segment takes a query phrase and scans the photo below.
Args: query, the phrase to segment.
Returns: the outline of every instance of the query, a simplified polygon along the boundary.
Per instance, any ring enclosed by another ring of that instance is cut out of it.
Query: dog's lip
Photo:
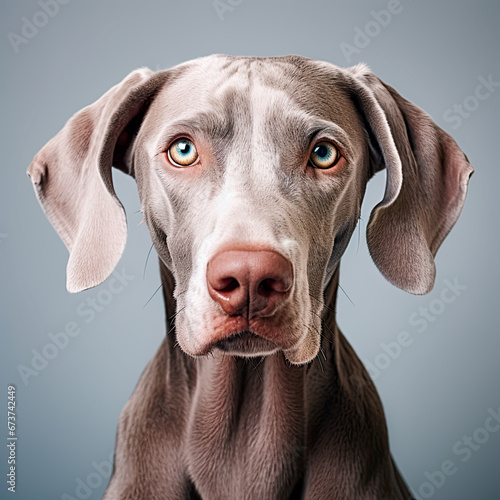
[[[219,340],[212,345],[211,350],[214,349],[220,350],[228,354],[241,355],[251,355],[255,356],[271,354],[280,348],[273,342],[260,336],[251,330],[243,330],[245,331],[235,332],[224,338]]]

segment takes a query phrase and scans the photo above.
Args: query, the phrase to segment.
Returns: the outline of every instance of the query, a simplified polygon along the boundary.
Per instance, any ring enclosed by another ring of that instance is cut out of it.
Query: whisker
[[[332,335],[333,338],[335,338],[335,334],[331,331],[323,320],[323,318],[318,314],[317,314],[313,311],[311,311],[315,316],[321,320],[321,326],[322,328],[326,328]],[[327,340],[332,344],[333,344],[333,340],[331,340],[325,335],[323,335],[320,331],[319,333],[320,335]]]
[[[262,360],[253,367],[252,372],[257,368],[262,361]],[[260,379],[263,384],[263,380],[261,375],[259,371],[256,372]],[[250,362],[252,365],[254,364],[250,361]]]
[[[333,335],[334,335],[334,332],[325,324],[321,325],[326,329]]]
[[[253,371],[264,361],[265,357],[266,356],[262,356],[259,362],[253,367],[252,371]]]
[[[172,325],[165,335],[167,335],[176,328],[176,325],[174,321],[173,321],[179,313],[183,311],[184,310],[186,306],[179,310],[169,318],[167,315],[167,323]]]
[[[323,356],[325,361],[327,360],[326,356],[322,348],[320,346],[320,351]]]
[[[324,368],[320,357],[317,354],[316,359],[318,359],[321,369],[322,373],[326,373],[324,372]]]
[[[163,282],[156,290],[150,298],[146,303],[147,304],[144,304],[143,308],[146,307],[156,294],[163,286]]]
[[[338,285],[339,287],[351,303],[354,307],[356,307],[354,303],[347,294],[340,284]]]
[[[313,314],[320,319],[321,323],[322,325],[323,323],[323,318],[321,317],[322,316],[313,311],[311,311],[312,313]]]
[[[322,331],[317,332],[312,329],[313,328],[308,325],[304,325],[309,331],[313,332],[313,334],[319,333],[320,336],[329,342],[333,345],[335,343],[321,332]]]
[[[357,254],[359,250],[360,240],[361,230],[361,226],[360,221],[362,221],[364,222],[362,218],[360,217],[359,216],[357,225],[358,227],[358,236],[357,247],[356,254]]]
[[[329,307],[323,302],[323,307],[330,311],[334,314],[335,314],[335,310]],[[311,297],[317,301],[317,302],[321,303],[322,301],[313,296],[314,295],[309,294],[310,296]]]
[[[333,345],[334,344],[332,340],[327,337],[320,332],[320,336],[329,342]]]
[[[324,323],[322,323],[322,327],[326,329],[332,336],[332,338],[335,338],[335,333]],[[333,341],[329,339],[325,336],[325,338],[331,342],[333,345],[334,343]]]
[[[169,322],[173,321],[177,316],[181,312],[187,307],[185,305],[184,307],[180,309],[169,318],[167,318]]]
[[[152,244],[148,252],[146,260],[144,267],[143,275],[143,279],[145,278],[146,270],[146,269],[151,252],[153,248],[154,244]]]

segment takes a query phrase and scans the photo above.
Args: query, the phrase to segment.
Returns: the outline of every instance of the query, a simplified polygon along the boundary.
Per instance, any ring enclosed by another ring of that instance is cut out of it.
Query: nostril
[[[264,279],[258,286],[257,290],[258,294],[262,296],[267,297],[274,292],[274,290],[271,283],[272,280],[268,279]]]
[[[236,278],[224,278],[226,279],[222,279],[218,282],[216,287],[214,287],[217,291],[222,292],[230,292],[241,286]]]
[[[270,278],[266,278],[260,282],[257,289],[257,293],[262,296],[267,297],[275,293],[283,293],[287,291],[290,287],[286,285],[285,281]]]

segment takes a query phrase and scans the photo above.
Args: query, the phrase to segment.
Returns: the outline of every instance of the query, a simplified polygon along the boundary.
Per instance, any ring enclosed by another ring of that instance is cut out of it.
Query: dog
[[[377,267],[391,283],[413,295],[431,291],[435,278],[434,255],[461,213],[473,168],[454,140],[425,114],[361,64],[347,69],[298,56],[242,57],[212,55],[156,72],[139,68],[93,103],[80,111],[38,153],[27,171],[46,215],[68,248],[67,289],[73,293],[99,285],[111,275],[124,249],[127,230],[125,212],[113,188],[112,165],[136,179],[144,217],[159,257],[169,333],[149,364],[120,417],[112,476],[104,499],[411,499],[410,493],[391,456],[383,408],[371,379],[335,323],[339,262],[358,221],[367,181],[385,167],[387,183],[382,200],[373,208],[367,228],[367,245]]]

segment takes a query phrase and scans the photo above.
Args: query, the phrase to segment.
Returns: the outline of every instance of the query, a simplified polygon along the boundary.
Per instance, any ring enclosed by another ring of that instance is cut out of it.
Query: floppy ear
[[[402,97],[392,88],[384,83],[363,65],[348,69],[352,77],[353,96],[363,115],[370,143],[372,172],[385,167],[388,173],[384,198],[372,211],[367,229],[367,241],[370,253],[375,263],[384,276],[392,283],[405,291],[416,294],[427,294],[434,285],[436,271],[434,257],[442,242],[458,219],[465,200],[468,181],[474,171],[467,158],[450,135],[435,124],[429,115]]]
[[[46,215],[67,247],[70,253],[67,269],[67,289],[71,292],[78,292],[102,283],[111,274],[119,260],[124,249],[127,231],[125,212],[113,188],[111,168],[112,164],[133,176],[133,166],[130,160],[131,147],[141,120],[150,102],[167,77],[165,71],[155,74],[148,69],[140,69],[131,73],[119,84],[113,87],[98,100],[75,114],[58,134],[37,153],[27,172],[33,183],[34,189]]]

